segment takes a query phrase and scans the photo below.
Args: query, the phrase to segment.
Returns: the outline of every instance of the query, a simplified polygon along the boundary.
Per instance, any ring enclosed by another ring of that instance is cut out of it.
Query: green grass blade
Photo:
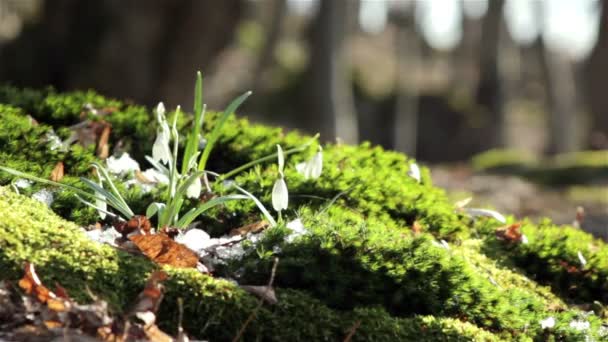
[[[170,176],[170,173],[169,169],[149,156],[145,156],[145,158],[156,170],[165,175],[168,177]]]
[[[249,199],[249,197],[244,195],[233,194],[215,198],[203,203],[187,212],[178,222],[177,225],[178,228],[185,228],[190,224],[200,215],[207,210],[213,207],[224,203],[230,201],[234,200]]]
[[[108,191],[100,186],[96,183],[88,179],[81,177],[80,180],[87,186],[94,191],[100,195],[104,196],[106,198],[106,202],[112,207],[120,212],[128,219],[134,215],[130,209],[127,205],[122,203],[113,193]]]
[[[266,218],[269,222],[273,228],[274,227],[277,226],[277,223],[272,216],[258,198],[256,197],[252,194],[246,191],[246,190],[235,184],[234,183],[235,188],[244,194],[248,197],[253,200],[256,205]]]
[[[192,155],[198,152],[198,141],[200,133],[204,112],[202,101],[202,76],[200,71],[198,71],[196,79],[194,95],[194,104],[193,108],[194,112],[194,117],[193,126],[191,131],[187,138],[187,141],[182,161],[189,161]],[[187,173],[188,169],[188,163],[182,163],[182,172],[183,174]]]
[[[82,196],[91,197],[95,198],[95,194],[92,194],[80,189],[73,186],[56,182],[46,179],[31,175],[8,167],[0,166],[0,170],[6,172],[15,176],[31,180],[39,183],[56,186],[66,189],[70,190]]]
[[[278,153],[276,152],[269,155],[247,163],[240,166],[220,176],[219,180],[227,179],[237,174],[254,166],[263,162],[273,160],[277,157]],[[302,151],[309,147],[314,141],[318,139],[319,135],[320,134],[316,134],[316,135],[304,144],[294,148],[287,150],[283,152],[284,156],[285,156]]]
[[[127,217],[129,218],[133,216],[134,216],[134,214],[124,199],[119,192],[108,173],[106,169],[100,164],[96,162],[93,162],[92,165],[96,167],[99,171],[101,171],[104,178],[108,183],[110,185],[110,189],[115,196],[119,201],[128,214]]]
[[[221,115],[219,119],[214,128],[207,139],[207,143],[204,150],[199,163],[198,169],[201,171],[205,169],[208,158],[214,145],[219,137],[222,128],[231,114],[253,93],[249,91],[234,100],[229,105]]]
[[[79,195],[75,195],[78,200],[84,204],[95,209],[104,213],[114,218],[119,218],[119,216],[113,213],[101,208],[90,202],[85,200],[81,197]]]

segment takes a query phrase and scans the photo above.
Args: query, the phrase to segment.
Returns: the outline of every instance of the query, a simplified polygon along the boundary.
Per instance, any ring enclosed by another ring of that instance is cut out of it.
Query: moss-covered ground
[[[318,180],[305,180],[292,166],[310,156],[305,154],[289,157],[285,175],[290,191],[290,209],[284,214],[286,221],[299,217],[309,232],[289,243],[284,240],[289,231],[282,225],[267,231],[260,244],[247,246],[245,255],[217,270],[216,278],[189,270],[168,269],[170,277],[161,311],[161,325],[170,331],[176,328],[178,298],[184,298],[184,327],[193,336],[215,340],[231,340],[257,305],[257,299],[219,276],[236,277],[241,284],[266,284],[275,254],[280,258],[276,279],[278,304],[264,306],[246,330],[245,340],[310,341],[343,339],[357,322],[361,322],[352,339],[361,341],[434,340],[600,340],[608,338],[605,306],[608,302],[608,246],[577,228],[556,226],[547,221],[535,226],[524,219],[522,229],[529,243],[515,243],[499,239],[494,231],[504,224],[490,218],[472,219],[455,208],[442,189],[433,186],[428,170],[423,167],[421,183],[406,175],[412,160],[403,155],[365,144],[358,146],[324,145],[324,171]],[[18,280],[24,261],[34,262],[44,282],[59,282],[81,301],[89,300],[83,286],[109,301],[116,312],[125,310],[140,290],[154,265],[146,260],[89,240],[77,226],[96,222],[96,212],[81,205],[69,192],[54,189],[55,200],[50,209],[27,196],[43,187],[37,184],[16,194],[8,184],[14,180],[9,174],[0,173],[0,218],[0,280]],[[46,137],[52,128],[63,140],[70,134],[66,127],[86,119],[103,120],[112,124],[111,148],[127,151],[144,165],[144,154],[150,154],[155,129],[153,118],[145,108],[104,98],[92,92],[60,94],[48,89],[41,91],[0,87],[0,164],[48,178],[57,161],[64,161],[66,174],[62,182],[78,185],[78,176],[90,176],[89,162],[96,160],[95,146],[84,147],[75,144],[65,151],[50,148]],[[281,129],[257,125],[232,117],[223,131],[215,151],[211,154],[209,169],[221,173],[274,152],[276,143],[288,149],[311,139],[294,132],[285,134]],[[221,235],[238,226],[261,219],[250,202],[235,202],[211,211],[204,218],[204,227],[213,235]],[[237,175],[236,181],[268,204],[277,169],[271,161]],[[121,187],[135,212],[143,213],[151,195]],[[555,317],[556,327],[542,330],[540,320]],[[590,322],[589,329],[577,329],[570,323],[578,321]],[[206,119],[206,130],[212,127],[216,116],[211,113]],[[220,193],[228,192],[220,183],[213,189]],[[411,228],[415,221],[422,231],[415,233]],[[578,254],[585,256],[586,264],[582,265]]]

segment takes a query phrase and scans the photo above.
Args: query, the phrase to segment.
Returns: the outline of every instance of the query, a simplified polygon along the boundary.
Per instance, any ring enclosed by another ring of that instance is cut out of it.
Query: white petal
[[[153,145],[152,154],[153,159],[162,163],[169,164],[171,160],[171,150],[170,152],[168,133],[158,132],[157,136]]]
[[[580,251],[578,251],[578,258],[582,267],[585,267],[587,263],[586,259],[584,257]]]
[[[197,177],[191,185],[187,188],[186,193],[187,197],[190,198],[198,198],[200,195],[202,189],[202,185],[201,181],[199,177]]]
[[[273,208],[277,211],[279,211],[287,209],[288,203],[288,191],[287,186],[283,178],[279,178],[275,183],[272,192],[272,200]]]
[[[311,173],[310,175],[312,179],[316,179],[319,178],[322,172],[323,164],[323,156],[321,151],[319,151],[313,156],[311,168]]]
[[[540,321],[541,329],[545,329],[549,328],[549,329],[554,327],[556,322],[554,318],[553,317],[549,317],[545,319]]]
[[[308,231],[304,226],[301,220],[300,219],[296,219],[292,221],[291,221],[286,224],[286,227],[292,231],[286,238],[286,242],[291,243],[296,238],[306,234]]]
[[[482,216],[491,217],[497,220],[502,223],[506,223],[506,218],[501,214],[493,210],[486,209],[470,208],[465,208],[464,210],[470,215],[474,217],[478,216]]]
[[[280,145],[277,145],[277,151],[278,163],[279,173],[283,174],[284,166],[284,156],[283,151]]]
[[[117,159],[113,156],[111,156],[106,160],[108,171],[115,174],[121,174],[137,170],[139,170],[139,164],[135,160],[130,157],[128,153],[124,152],[121,157]]]
[[[165,114],[165,108],[163,102],[159,102],[158,106],[157,104],[156,112],[158,116],[164,116]]]
[[[421,180],[421,175],[419,167],[416,163],[411,163],[409,167],[408,175],[413,178],[418,182],[422,181]]]
[[[169,177],[166,175],[153,168],[149,168],[142,173],[146,178],[152,180],[157,183],[164,184],[169,184]]]
[[[41,202],[50,207],[54,200],[54,197],[52,192],[48,190],[44,189],[32,194],[32,198]]]

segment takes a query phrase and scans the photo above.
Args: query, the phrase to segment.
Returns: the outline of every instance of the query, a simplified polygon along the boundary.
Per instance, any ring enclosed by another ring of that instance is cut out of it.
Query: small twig
[[[361,320],[357,320],[351,328],[350,327],[346,336],[343,341],[344,342],[350,342],[355,333],[361,324]]]
[[[235,338],[231,341],[235,342],[239,341],[242,337],[247,327],[255,317],[257,313],[261,308],[264,302],[264,298],[259,298],[258,304],[250,315],[247,319],[243,324]],[[278,266],[279,258],[275,257],[269,281],[265,294],[266,295],[271,288],[275,278],[277,266]]]

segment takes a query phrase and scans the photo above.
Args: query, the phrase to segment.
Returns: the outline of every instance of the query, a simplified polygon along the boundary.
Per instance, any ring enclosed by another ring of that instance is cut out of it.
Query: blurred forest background
[[[221,110],[234,96],[250,89],[255,92],[239,114],[249,116],[252,120],[321,134],[323,140],[351,143],[369,141],[431,163],[463,162],[449,167],[433,166],[433,180],[452,194],[466,190],[481,202],[516,215],[550,216],[559,223],[571,223],[578,205],[584,205],[591,214],[586,229],[608,238],[608,0],[157,0],[0,0],[0,82],[22,87],[54,87],[59,91],[91,88],[107,96],[153,106],[160,100],[170,107],[180,104],[187,109],[191,108],[195,70],[204,72],[204,99],[211,109]],[[477,174],[468,163],[475,154],[492,149],[518,152],[501,154],[498,158],[551,160],[552,156],[575,151],[604,150],[598,154],[584,153],[583,167],[566,163],[513,169],[528,178]]]

